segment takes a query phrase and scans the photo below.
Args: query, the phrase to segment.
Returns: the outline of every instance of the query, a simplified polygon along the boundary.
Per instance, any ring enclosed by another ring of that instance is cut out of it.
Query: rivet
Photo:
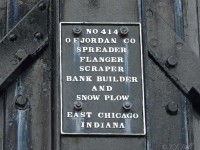
[[[19,95],[18,95],[16,99],[15,104],[18,108],[24,108],[26,105],[28,101],[28,100],[25,96]]]
[[[82,31],[81,27],[79,26],[75,26],[73,29],[73,33],[76,35],[80,35]]]
[[[43,38],[43,34],[39,32],[36,32],[34,36],[37,40],[41,40]]]
[[[153,13],[152,10],[148,9],[146,12],[146,17],[151,19],[153,17]]]
[[[132,105],[130,102],[124,102],[123,104],[123,108],[125,111],[129,111],[131,109]]]
[[[74,104],[74,108],[77,110],[81,110],[83,106],[83,103],[79,101],[75,101]]]
[[[16,53],[17,58],[21,60],[22,59],[27,55],[26,51],[22,49],[19,49]]]
[[[156,47],[157,46],[159,42],[158,43],[158,39],[154,38],[150,40],[149,43],[152,47]]]
[[[129,28],[124,26],[120,27],[120,34],[123,36],[127,35],[129,32]]]
[[[183,43],[179,42],[177,42],[176,45],[176,49],[180,50],[181,49],[183,48]]]
[[[178,63],[177,58],[175,56],[172,56],[168,57],[166,62],[169,67],[175,67]]]
[[[46,4],[42,2],[42,3],[39,4],[39,8],[41,11],[45,10],[46,6]]]
[[[17,36],[14,34],[10,34],[9,39],[11,41],[16,41],[17,40]]]
[[[175,103],[175,102],[172,102],[168,103],[168,105],[166,107],[167,114],[168,113],[171,115],[176,115],[178,112],[178,104]]]

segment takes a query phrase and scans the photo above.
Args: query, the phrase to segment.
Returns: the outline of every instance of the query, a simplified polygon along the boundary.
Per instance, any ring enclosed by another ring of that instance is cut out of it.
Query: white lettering
[[[112,91],[112,87],[110,86],[101,86],[101,85],[97,87],[95,86],[92,87],[92,91]]]
[[[129,95],[115,95],[117,96],[111,95],[104,95],[104,98],[107,102],[107,100],[116,101],[127,101],[129,99]]]
[[[81,113],[75,112],[67,112],[67,116],[65,117],[70,118],[86,118],[84,117],[88,118],[91,118],[92,112],[79,112]]]
[[[76,100],[90,100],[88,101],[95,100],[99,100],[100,96],[101,95],[76,95]]]
[[[81,122],[81,127],[84,128],[107,128],[112,129],[110,128],[115,129],[115,128],[124,129],[125,128],[125,124],[122,122]]]
[[[92,76],[66,76],[66,81],[69,82],[73,81],[76,82],[84,82],[82,81],[92,82],[92,78],[91,80]]]

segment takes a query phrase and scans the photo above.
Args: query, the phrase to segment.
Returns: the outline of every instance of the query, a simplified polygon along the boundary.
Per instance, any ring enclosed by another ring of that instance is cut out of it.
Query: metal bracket
[[[39,2],[38,2],[28,14],[5,36],[0,42],[0,54],[1,58],[0,65],[0,92],[1,92],[13,81],[14,81],[19,74],[30,65],[30,64],[48,45],[48,4],[47,0],[43,0]]]
[[[156,27],[155,28],[153,32],[158,35],[157,35],[156,39],[155,37],[149,40],[148,48],[148,52],[149,56],[165,73],[172,81],[190,100],[193,104],[195,104],[200,105],[200,60],[191,50],[191,49],[176,33],[162,18],[157,12],[152,9],[150,11],[153,13],[152,17],[156,18],[155,20],[159,23],[158,28],[155,24],[151,25],[152,19],[149,23],[151,27],[152,26]],[[161,38],[162,36],[163,38],[163,34],[166,34],[167,39],[159,39],[159,34],[162,34]]]

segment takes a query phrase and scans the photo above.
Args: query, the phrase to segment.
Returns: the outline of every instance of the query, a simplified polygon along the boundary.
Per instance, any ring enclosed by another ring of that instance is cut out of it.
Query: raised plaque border
[[[86,135],[99,135],[120,136],[142,136],[146,135],[146,120],[145,115],[146,117],[145,110],[145,103],[144,86],[144,68],[143,57],[142,34],[142,26],[140,22],[60,22],[59,25],[59,35],[60,59],[60,95],[60,101],[61,107],[60,111],[61,129],[61,135]],[[143,111],[143,123],[144,127],[143,131],[145,131],[142,133],[133,133],[127,134],[126,132],[126,135],[121,133],[69,133],[63,132],[62,123],[62,63],[61,50],[62,52],[61,45],[61,34],[62,30],[61,26],[63,25],[124,25],[122,26],[129,25],[139,25],[140,31],[140,40],[141,58],[141,65],[142,83],[142,87]]]

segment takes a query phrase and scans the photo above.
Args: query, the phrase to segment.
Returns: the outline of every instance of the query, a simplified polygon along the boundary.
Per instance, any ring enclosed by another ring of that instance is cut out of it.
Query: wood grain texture
[[[40,1],[38,0],[7,0],[7,23],[8,21],[7,26],[7,32],[15,26],[24,16],[25,15],[30,11],[28,10],[31,10],[36,3]]]
[[[72,0],[74,1],[68,0],[60,0],[60,16],[61,20],[59,21],[74,22],[123,22],[138,21],[138,17],[136,21],[134,16],[138,15],[138,8],[137,1],[133,0],[124,0],[123,2],[120,0],[100,0],[102,1],[96,0]]]
[[[0,150],[4,150],[4,123],[5,107],[4,108],[5,100],[5,93],[0,93]],[[7,24],[6,17],[7,9],[6,0],[1,0],[0,3],[0,41],[6,33],[6,22]]]
[[[6,19],[7,13],[7,9],[6,0],[1,0],[0,3],[0,41],[5,34],[6,32],[6,26],[7,20]]]
[[[189,1],[191,0],[187,0],[183,2],[184,14],[184,18],[185,42],[191,47],[190,51],[193,51],[198,57],[199,55],[199,32],[200,26],[199,22],[200,18],[199,19],[200,12],[199,5],[200,7],[200,2],[199,0]],[[200,148],[199,135],[200,137],[200,114],[198,108],[193,107],[192,104],[188,103],[189,115],[187,116],[189,116],[188,120],[189,122],[188,126],[190,131],[190,142],[194,150],[199,150]]]
[[[5,107],[6,111],[5,124],[5,133],[4,135],[6,139],[5,149],[9,150],[14,149],[26,150],[27,149],[48,150],[52,149],[51,138],[52,138],[51,129],[52,125],[51,118],[51,60],[51,50],[49,47],[40,57],[35,60],[33,64],[29,64],[29,68],[23,72],[22,72],[20,76],[16,79],[17,81],[11,84],[7,90],[6,104]],[[8,31],[14,27],[23,16],[25,16],[39,0],[28,0],[18,1],[8,0],[8,15],[7,13],[8,24],[7,25]],[[22,110],[21,112],[25,112],[25,117],[27,118],[25,124],[25,129],[19,130],[24,125],[19,123],[20,118],[19,111],[15,106],[16,87],[20,81],[25,88],[26,92],[25,94],[29,101],[29,107],[24,111]],[[20,140],[25,138],[21,135],[25,135],[25,130],[29,132],[26,132],[25,140]],[[26,49],[29,46],[25,45]],[[47,17],[43,19],[48,19]]]
[[[0,150],[4,150],[4,119],[5,111],[4,107],[5,97],[4,96],[0,96]]]
[[[187,1],[183,1],[184,19],[185,41],[185,42],[192,48],[188,50],[195,52],[194,53],[198,56],[199,56],[199,17],[198,19],[199,15],[198,1],[196,0],[192,1],[186,0]]]
[[[146,66],[147,64],[147,70],[146,75],[148,95],[147,102],[148,119],[149,131],[148,145],[149,149],[169,149],[172,144],[178,146],[187,145],[187,122],[185,114],[186,114],[186,105],[184,96],[181,93],[169,79],[165,75],[152,60],[148,60]],[[175,56],[175,49],[177,40],[175,30],[176,32],[176,26],[174,6],[174,1],[168,0],[164,1],[160,0],[156,0],[152,1],[149,0],[147,6],[146,10],[147,16],[146,20],[147,24],[147,39],[146,43],[153,49],[154,49],[159,56],[165,61],[169,56]],[[166,112],[166,107],[169,102],[174,102],[178,104],[178,114],[174,116],[171,115]]]

